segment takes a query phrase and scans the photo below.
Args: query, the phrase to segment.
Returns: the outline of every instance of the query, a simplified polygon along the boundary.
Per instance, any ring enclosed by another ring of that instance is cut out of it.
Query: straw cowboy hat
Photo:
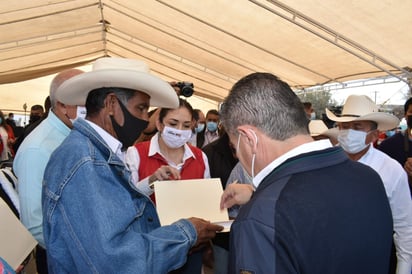
[[[156,76],[149,73],[149,67],[145,62],[137,60],[123,58],[105,57],[96,60],[92,67],[92,71],[80,74],[65,81],[56,91],[56,98],[64,104],[73,105],[85,105],[86,100],[88,93],[92,90],[105,87],[124,88],[141,91],[150,96],[150,105],[153,106],[173,108],[177,108],[179,104],[178,97],[174,89],[170,84]]]
[[[341,116],[337,116],[327,109],[325,109],[328,118],[333,121],[339,122],[364,121],[371,121],[376,122],[378,126],[378,130],[384,131],[392,129],[398,126],[400,121],[397,117],[391,114],[380,112],[378,108],[374,102],[368,97],[364,95],[350,95],[347,99],[343,107]]]
[[[328,129],[325,123],[321,120],[310,120],[309,125],[309,129],[311,137],[312,136],[316,136],[323,135],[323,133],[327,131]]]

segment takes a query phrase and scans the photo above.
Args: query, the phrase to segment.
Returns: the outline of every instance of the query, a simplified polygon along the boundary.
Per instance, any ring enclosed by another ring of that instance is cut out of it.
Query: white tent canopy
[[[251,0],[206,0],[202,1],[184,0],[99,0],[21,0],[17,1],[0,1],[0,84],[17,82],[52,74],[67,68],[83,65],[103,56],[117,56],[142,59],[150,65],[152,72],[166,80],[189,81],[195,83],[196,95],[219,102],[226,96],[233,83],[247,74],[257,71],[272,72],[296,88],[307,87],[325,83],[388,75],[403,79],[411,77],[412,57],[411,45],[412,33],[406,28],[412,25],[412,1],[395,0],[387,1],[286,0],[277,1]]]

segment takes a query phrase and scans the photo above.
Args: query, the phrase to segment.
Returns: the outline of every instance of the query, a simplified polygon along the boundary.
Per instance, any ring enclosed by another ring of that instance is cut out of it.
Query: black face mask
[[[119,140],[123,145],[122,150],[126,150],[130,146],[132,146],[141,133],[148,125],[148,121],[137,118],[130,113],[120,100],[118,100],[122,110],[124,117],[124,125],[122,126],[119,125],[112,116],[110,116],[113,126]]]
[[[41,116],[35,115],[30,115],[29,120],[29,122],[30,124],[35,122],[41,119]]]
[[[412,129],[412,115],[408,115],[407,118],[407,125],[409,129]]]

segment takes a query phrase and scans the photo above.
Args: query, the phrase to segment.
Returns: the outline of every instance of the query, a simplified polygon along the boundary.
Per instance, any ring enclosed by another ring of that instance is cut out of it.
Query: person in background
[[[340,145],[348,155],[350,159],[354,160],[371,167],[379,174],[383,182],[390,205],[393,218],[393,241],[396,248],[396,258],[393,252],[394,258],[391,263],[391,269],[390,273],[405,274],[410,274],[412,270],[412,202],[409,192],[407,176],[400,164],[384,153],[376,149],[373,144],[378,138],[379,131],[385,131],[396,127],[399,123],[399,119],[395,116],[388,113],[379,112],[378,108],[374,102],[368,97],[363,95],[350,95],[346,100],[342,110],[342,114],[338,117],[326,108],[326,114],[330,120],[337,122],[339,130],[337,139]]]
[[[31,107],[29,119],[29,124],[26,126],[29,126],[35,123],[40,120],[41,120],[45,113],[43,106],[39,105],[34,105]]]
[[[212,178],[220,178],[222,184],[222,188],[224,189],[229,176],[231,171],[234,167],[238,161],[235,150],[230,142],[228,135],[224,132],[222,136],[216,140],[202,148],[207,157],[209,164],[210,170],[210,174]]]
[[[92,71],[78,75],[64,82],[56,91],[56,97],[60,102],[70,105],[85,105],[87,112],[86,119],[78,119],[73,124],[73,129],[63,142],[52,154],[45,171],[42,196],[43,230],[47,250],[49,273],[167,273],[182,266],[186,262],[188,251],[211,240],[223,227],[198,218],[181,219],[167,226],[161,226],[155,207],[149,197],[134,186],[131,174],[125,163],[125,150],[132,145],[147,125],[149,105],[176,108],[179,103],[177,95],[169,83],[149,73],[149,68],[145,62],[131,59],[104,57],[93,62]]]
[[[224,132],[222,136],[216,140],[202,148],[202,149],[206,155],[209,162],[210,172],[212,178],[220,178],[223,190],[225,188],[231,171],[238,161],[233,147],[226,132]],[[212,241],[213,245],[214,271],[215,274],[222,274],[227,273],[229,241],[229,237],[228,233],[218,233]]]
[[[6,120],[2,111],[0,111],[0,133],[2,150],[0,159],[1,161],[5,161],[10,159],[14,157],[14,154],[13,145],[15,142],[15,138],[12,127],[11,126],[7,124]]]
[[[47,116],[51,106],[50,100],[50,96],[47,96],[45,100],[44,104],[46,111],[44,111],[44,108],[40,105],[34,105],[31,107],[29,123],[27,126],[25,126],[22,132],[16,140],[15,144],[14,145],[14,151],[17,152],[19,147],[23,141]]]
[[[407,173],[410,192],[412,197],[412,98],[409,98],[404,105],[404,117],[407,122],[407,129],[403,130],[400,130],[392,136],[386,139],[379,144],[378,149],[385,153],[400,163]]]
[[[16,138],[16,123],[14,119],[14,113],[9,113],[7,119],[6,118],[6,123],[11,127]]]
[[[85,118],[85,110],[84,106],[72,106],[64,104],[57,100],[55,96],[56,89],[65,81],[84,72],[77,69],[70,69],[57,74],[53,79],[50,85],[50,92],[51,110],[47,117],[36,127],[32,131],[24,140],[20,146],[13,163],[13,168],[18,180],[18,190],[20,201],[21,220],[24,225],[38,242],[36,249],[36,261],[37,271],[39,274],[48,273],[47,264],[46,246],[43,235],[43,218],[41,204],[42,183],[45,169],[51,154],[63,141],[68,135],[72,127],[72,123],[76,118]]]
[[[356,274],[373,273],[387,274],[392,240],[392,218],[390,208],[380,176],[369,167],[351,160],[340,147],[332,147],[328,140],[314,141],[309,133],[307,117],[300,100],[287,84],[272,74],[266,73],[253,73],[239,80],[233,87],[221,107],[221,121],[235,148],[237,157],[252,179],[253,186],[246,184],[228,184],[221,198],[221,208],[229,208],[235,204],[242,205],[230,231],[229,273],[347,273]]]
[[[240,161],[234,167],[231,172],[227,181],[226,185],[228,186],[232,184],[245,184],[250,185],[253,189],[253,182],[251,177],[243,167]],[[240,207],[239,205],[235,205],[230,208],[228,208],[228,210],[229,218],[233,220],[237,217]]]
[[[312,106],[312,103],[310,102],[304,102],[302,103],[306,114],[308,119],[311,120],[317,119],[316,118],[316,114]]]
[[[205,116],[203,112],[199,109],[194,109],[193,114],[194,122],[192,131],[193,133],[189,141],[189,143],[193,145],[193,146],[197,146],[197,136],[200,132],[204,131],[205,127]]]
[[[219,134],[218,127],[220,119],[219,118],[219,113],[216,109],[212,109],[207,112],[206,117],[206,125],[205,129],[197,134],[197,147],[202,148],[206,146],[208,144],[216,140],[220,137]]]

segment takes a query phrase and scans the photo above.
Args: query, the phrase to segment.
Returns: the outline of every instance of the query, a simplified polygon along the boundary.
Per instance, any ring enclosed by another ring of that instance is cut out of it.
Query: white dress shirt
[[[272,162],[260,171],[253,179],[253,185],[257,188],[263,179],[273,170],[288,159],[301,154],[319,150],[322,150],[333,146],[327,138],[323,140],[315,141],[303,144],[291,150],[277,158]]]
[[[384,153],[376,149],[371,144],[370,147],[366,154],[362,156],[359,162],[369,166],[375,170],[380,176],[383,182],[392,212],[394,228],[394,240],[397,256],[397,274],[410,274],[412,267],[412,202],[409,189],[407,174],[399,163]]]
[[[122,143],[102,128],[96,124],[88,120],[85,120],[102,138],[113,152],[124,162],[125,160],[125,152],[121,150],[122,148]]]

